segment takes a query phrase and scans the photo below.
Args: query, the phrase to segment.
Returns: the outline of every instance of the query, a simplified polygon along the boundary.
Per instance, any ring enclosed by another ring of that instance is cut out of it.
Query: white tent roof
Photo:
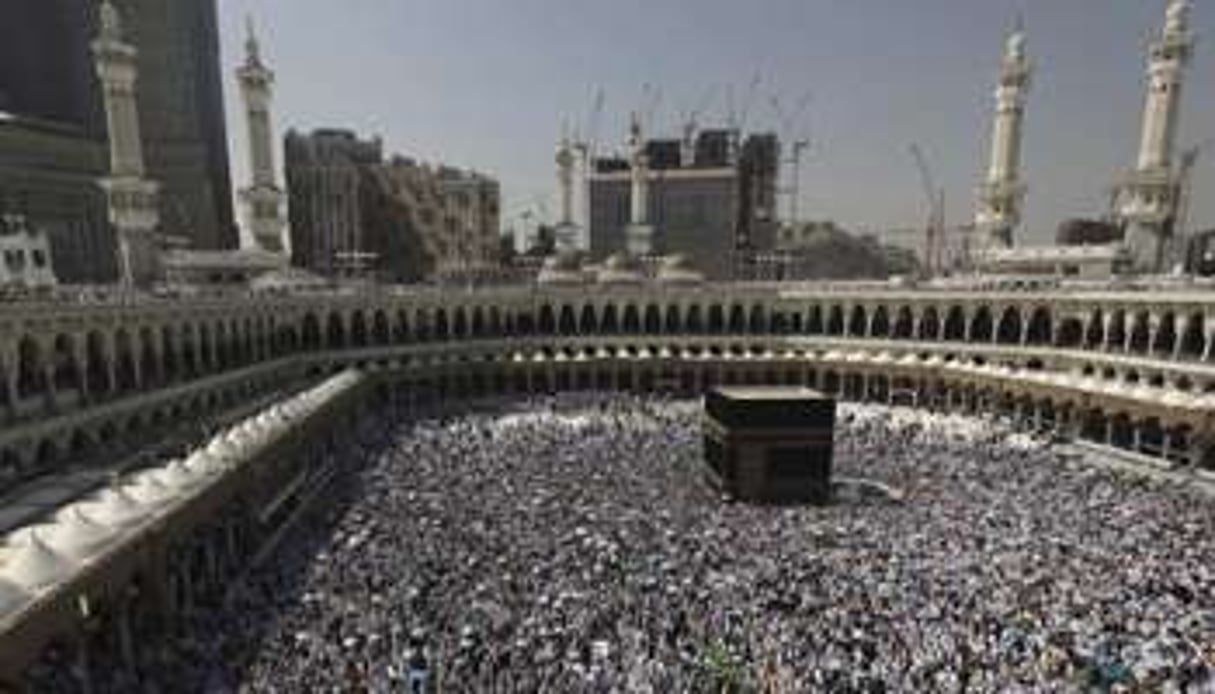
[[[29,535],[25,542],[19,544],[0,568],[0,582],[9,581],[23,589],[32,593],[37,593],[51,586],[71,574],[74,568],[73,562],[52,550],[34,530],[30,530]]]

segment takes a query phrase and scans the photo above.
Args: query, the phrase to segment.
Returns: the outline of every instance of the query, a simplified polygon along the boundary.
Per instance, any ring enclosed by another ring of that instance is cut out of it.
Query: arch
[[[701,307],[697,304],[693,304],[687,310],[685,320],[685,329],[688,334],[693,335],[703,334],[704,330]]]
[[[351,314],[350,325],[350,345],[355,348],[364,348],[368,346],[368,331],[365,313],[361,310],[356,310]]]
[[[1175,315],[1171,312],[1166,312],[1161,316],[1159,324],[1156,329],[1151,350],[1153,354],[1163,356],[1171,356],[1177,339],[1176,330],[1176,320]]]
[[[940,335],[940,320],[939,315],[935,307],[931,306],[925,308],[920,321],[918,338],[921,340],[932,341],[938,340]]]
[[[434,339],[438,341],[447,341],[450,337],[450,327],[447,312],[444,308],[440,307],[435,309],[432,327],[432,334]]]
[[[393,323],[393,339],[396,344],[404,344],[408,342],[410,338],[410,323],[408,313],[405,309],[398,309],[396,313],[396,319]]]
[[[1025,331],[1025,340],[1026,344],[1039,346],[1052,344],[1054,336],[1053,320],[1051,310],[1046,306],[1037,306],[1032,310],[1028,324]]]
[[[775,335],[784,335],[789,333],[789,323],[787,314],[783,311],[773,311],[769,313],[768,332]]]
[[[601,333],[608,335],[617,334],[619,331],[619,323],[617,307],[613,304],[609,303],[604,307],[601,320]]]
[[[227,327],[224,322],[221,321],[215,325],[213,355],[213,364],[215,369],[221,371],[226,368],[228,364],[229,350]]]
[[[576,320],[573,307],[565,303],[561,308],[558,321],[558,333],[564,336],[568,336],[577,334],[577,320]]]
[[[1110,313],[1107,346],[1110,348],[1122,351],[1126,343],[1128,330],[1126,325],[1127,321],[1125,311],[1118,309]]]
[[[451,330],[453,339],[460,340],[466,339],[469,335],[469,324],[466,309],[462,306],[458,306],[455,310],[452,319]]]
[[[905,305],[898,308],[891,336],[895,339],[910,339],[914,337],[914,316],[911,307]]]
[[[1084,338],[1084,327],[1079,318],[1075,317],[1064,318],[1060,323],[1059,328],[1055,337],[1055,345],[1061,348],[1076,348],[1082,345]]]
[[[327,329],[327,348],[331,350],[340,350],[345,348],[346,344],[346,331],[340,314],[336,312],[329,313]]]
[[[492,306],[489,313],[489,330],[491,335],[495,337],[501,336],[508,332],[507,328],[504,324],[502,312],[497,306]]]
[[[623,312],[622,329],[622,333],[631,335],[640,333],[641,327],[639,312],[637,306],[633,304],[627,304]]]
[[[432,324],[430,319],[430,315],[425,308],[416,308],[414,315],[412,337],[420,342],[425,342],[430,340],[432,336],[431,331]]]
[[[744,333],[746,325],[745,309],[741,305],[735,304],[730,309],[729,319],[727,329],[728,334],[738,335]]]
[[[848,335],[855,337],[863,337],[867,336],[868,325],[867,312],[863,306],[858,305],[853,307],[849,318]]]
[[[1197,359],[1201,358],[1205,350],[1205,323],[1203,314],[1195,313],[1190,315],[1184,326],[1184,330],[1177,345],[1177,354],[1183,358]]]
[[[104,335],[97,331],[91,331],[86,335],[85,346],[85,376],[87,380],[89,391],[96,396],[102,396],[107,394],[111,391],[112,385],[110,377],[110,359]]]
[[[538,311],[537,326],[537,333],[541,335],[552,335],[556,333],[556,318],[552,307],[548,304],[543,304]]]
[[[643,325],[645,334],[657,334],[661,332],[662,321],[659,307],[653,304],[648,304],[645,309],[643,316]]]
[[[1104,313],[1099,309],[1094,309],[1090,315],[1084,332],[1083,347],[1090,349],[1096,349],[1101,347],[1104,341],[1105,333]]]
[[[766,327],[765,310],[762,305],[757,303],[752,306],[749,314],[748,331],[753,334],[761,334],[765,332]]]
[[[485,312],[481,306],[477,306],[473,308],[471,323],[471,334],[473,338],[478,339],[482,338],[486,336],[486,323]]]
[[[970,329],[970,341],[977,343],[990,343],[994,341],[994,324],[991,309],[986,305],[980,305],[976,310],[971,320]]]
[[[321,338],[319,321],[317,317],[314,313],[309,312],[304,315],[301,331],[301,338],[303,346],[306,351],[314,351],[319,349],[321,345]]]
[[[24,336],[19,340],[17,362],[18,366],[17,381],[17,396],[22,399],[43,396],[47,391],[46,373],[41,346],[31,336]]]
[[[815,305],[808,308],[806,313],[805,328],[805,332],[812,335],[824,333],[824,319],[822,307]]]
[[[56,337],[53,348],[53,383],[56,391],[61,392],[73,390],[80,387],[80,370],[76,358],[75,341],[71,335],[61,334]]]
[[[386,313],[382,310],[376,310],[373,315],[373,322],[372,335],[374,344],[380,346],[385,346],[390,344],[392,339],[389,319]]]
[[[165,380],[169,382],[178,380],[181,375],[173,325],[164,325],[161,329],[161,345],[160,350],[161,356],[162,372]]]
[[[943,339],[949,341],[964,341],[966,332],[966,319],[964,307],[955,304],[948,309],[944,326],[944,330]]]
[[[887,309],[884,305],[880,305],[874,311],[869,331],[869,336],[875,338],[888,338],[890,335],[890,323]]]
[[[124,328],[120,328],[115,335],[115,384],[117,392],[127,392],[137,388],[136,369],[132,343],[129,334]]]
[[[594,306],[590,304],[587,304],[582,307],[579,320],[579,333],[586,335],[592,335],[598,332],[596,328],[597,323]]]
[[[670,334],[679,334],[683,331],[683,327],[681,323],[680,311],[678,306],[674,304],[669,304],[666,309],[663,328],[665,333]]]
[[[827,322],[825,328],[825,333],[830,336],[839,336],[843,334],[845,327],[844,320],[844,311],[842,307],[838,305],[834,305],[829,310]]]
[[[157,384],[161,382],[161,375],[157,356],[156,341],[151,328],[147,326],[142,326],[139,331],[139,369],[142,382],[145,387],[149,384]]]
[[[1146,353],[1150,347],[1150,318],[1148,312],[1137,312],[1131,319],[1131,326],[1128,339],[1129,343],[1129,351],[1142,354]]]
[[[712,304],[709,308],[708,313],[707,332],[714,335],[723,334],[725,327],[725,315],[723,307],[719,304]]]
[[[1022,323],[1021,314],[1018,308],[1014,306],[1011,306],[1006,308],[1002,314],[997,327],[996,340],[999,344],[1006,344],[1013,345],[1021,343],[1022,331]]]

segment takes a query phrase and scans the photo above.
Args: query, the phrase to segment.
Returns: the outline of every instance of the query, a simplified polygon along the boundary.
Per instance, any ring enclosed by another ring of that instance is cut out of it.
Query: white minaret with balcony
[[[577,225],[574,220],[574,197],[575,167],[577,163],[574,146],[567,133],[563,135],[556,152],[555,160],[558,178],[560,199],[560,216],[555,233],[557,251],[561,253],[571,253],[577,250],[579,242]]]
[[[126,287],[151,281],[156,275],[157,251],[154,237],[159,224],[159,184],[146,178],[136,92],[138,72],[136,47],[124,41],[120,13],[109,0],[104,0],[100,7],[100,33],[92,44],[96,72],[101,84],[107,122],[110,157],[110,175],[99,181],[107,197],[109,220],[115,231],[119,282]]]
[[[631,186],[630,193],[630,222],[626,230],[626,251],[639,258],[653,254],[653,237],[654,231],[648,220],[649,204],[649,167],[645,141],[639,117],[634,113],[631,120],[628,144],[630,155]]]
[[[1160,273],[1164,268],[1178,201],[1178,177],[1172,163],[1178,131],[1184,72],[1192,55],[1193,39],[1189,29],[1190,0],[1169,0],[1165,26],[1160,37],[1151,45],[1148,71],[1149,83],[1136,168],[1121,187],[1117,212],[1126,227],[1125,242],[1131,252],[1137,271]]]
[[[246,112],[248,143],[251,177],[251,185],[241,191],[248,229],[258,248],[273,253],[284,253],[286,249],[284,234],[286,226],[282,211],[285,195],[278,183],[274,159],[274,134],[271,109],[274,74],[261,60],[259,44],[251,20],[248,24],[245,62],[237,71]]]
[[[1027,55],[1025,33],[1019,22],[1017,28],[1007,37],[996,96],[996,115],[992,132],[990,162],[985,180],[980,189],[975,225],[981,236],[979,241],[987,248],[1007,248],[1013,246],[1013,233],[1021,220],[1021,210],[1025,189],[1020,179],[1020,172],[1026,100],[1031,83],[1032,63]]]

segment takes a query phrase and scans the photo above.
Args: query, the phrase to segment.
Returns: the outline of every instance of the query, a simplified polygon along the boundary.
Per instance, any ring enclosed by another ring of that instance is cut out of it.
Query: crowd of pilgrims
[[[726,499],[704,479],[699,403],[653,397],[583,394],[494,403],[411,418],[385,417],[373,436],[343,453],[359,470],[339,500],[295,530],[274,558],[233,589],[226,608],[196,617],[192,636],[175,644],[175,681],[210,691],[291,692],[706,692],[1215,691],[1215,521],[1210,498],[1181,484],[1093,467],[998,422],[875,405],[841,404],[836,434],[836,475],[874,480],[902,491],[899,500],[844,494],[828,507],[754,506]]]

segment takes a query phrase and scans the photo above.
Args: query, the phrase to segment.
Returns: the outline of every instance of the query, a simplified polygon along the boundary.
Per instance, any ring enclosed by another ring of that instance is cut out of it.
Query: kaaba
[[[833,399],[807,387],[718,387],[707,392],[703,419],[704,453],[710,477],[723,491],[740,500],[761,503],[807,503],[824,504],[830,502],[836,404]]]

